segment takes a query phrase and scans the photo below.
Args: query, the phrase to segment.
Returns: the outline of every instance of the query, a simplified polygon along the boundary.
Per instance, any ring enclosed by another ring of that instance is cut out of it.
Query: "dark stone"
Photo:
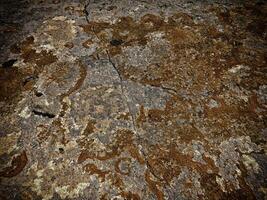
[[[39,97],[43,96],[43,93],[37,91],[35,94],[35,96]]]
[[[39,76],[34,75],[33,76],[29,76],[24,79],[23,82],[23,86],[25,86],[28,82],[36,80],[38,77]]]
[[[55,116],[56,115],[46,112],[39,111],[37,110],[33,110],[32,112],[36,115],[38,116],[50,118],[54,118]]]
[[[59,148],[59,152],[62,153],[64,153],[64,149],[63,148]]]
[[[4,68],[8,68],[13,66],[13,64],[18,60],[16,59],[13,59],[9,60],[3,63],[2,66]]]
[[[113,46],[118,46],[122,44],[123,42],[123,40],[119,39],[114,39],[110,41],[110,44]]]

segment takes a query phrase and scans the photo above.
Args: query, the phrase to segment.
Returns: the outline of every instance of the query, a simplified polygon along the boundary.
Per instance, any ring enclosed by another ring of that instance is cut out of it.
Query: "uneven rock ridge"
[[[164,199],[177,200],[206,199],[210,200],[235,199],[266,199],[267,185],[266,141],[267,131],[266,123],[267,105],[266,49],[267,5],[264,1],[227,1],[129,0],[114,0],[68,1],[50,0],[44,1],[1,1],[1,30],[0,105],[0,199],[68,199],[83,200],[122,199],[143,200]]]

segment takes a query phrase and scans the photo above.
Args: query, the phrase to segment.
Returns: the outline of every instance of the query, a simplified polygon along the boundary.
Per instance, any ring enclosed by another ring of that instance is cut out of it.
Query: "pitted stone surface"
[[[267,4],[263,1],[220,1],[134,0],[91,0],[5,1],[1,3],[1,26],[0,111],[0,199],[93,199],[168,199],[172,200],[189,199],[266,199],[267,186],[266,139],[267,134],[266,119],[267,110],[266,43],[266,22]]]

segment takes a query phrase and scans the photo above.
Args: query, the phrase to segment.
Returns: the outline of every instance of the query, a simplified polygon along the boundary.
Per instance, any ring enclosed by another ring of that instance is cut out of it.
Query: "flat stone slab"
[[[204,1],[206,2],[169,0],[143,1],[118,0],[64,1],[1,1],[3,25],[0,30],[1,37],[0,98],[0,199],[93,199],[172,199],[266,199],[266,168],[266,120],[267,108],[266,45],[266,22],[267,4],[263,1]]]

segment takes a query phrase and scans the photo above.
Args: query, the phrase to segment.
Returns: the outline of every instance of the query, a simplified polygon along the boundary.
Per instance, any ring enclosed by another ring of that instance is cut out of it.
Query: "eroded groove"
[[[56,115],[53,114],[48,112],[45,112],[33,109],[32,111],[34,115],[35,115],[47,118],[54,118]]]
[[[91,2],[91,0],[89,0],[85,5],[83,11],[83,12],[85,15],[85,17],[88,24],[89,22],[89,11],[88,13],[87,9],[89,6]]]
[[[112,60],[108,51],[109,50],[106,50],[108,57],[108,59],[110,63],[113,67],[116,72],[117,73],[120,80],[121,94],[122,94],[124,98],[130,114],[133,127],[135,134],[136,132],[136,137],[140,140],[136,126],[135,119],[134,115],[127,100],[127,97],[124,90],[124,86],[123,81],[124,81],[120,73],[120,72],[113,61]],[[145,161],[147,167],[150,172],[154,177],[160,181],[164,181],[167,185],[167,182],[158,176],[154,171],[149,163],[147,159],[147,157],[145,153],[142,148],[143,147],[138,146],[141,153]]]
[[[134,114],[133,114],[129,104],[127,100],[127,97],[125,93],[124,88],[123,79],[118,69],[115,64],[112,60],[108,51],[107,49],[106,51],[108,58],[108,60],[118,75],[120,82],[121,94],[122,94],[124,98],[128,109],[130,114],[133,127],[134,130],[137,134],[137,129],[136,127]]]

